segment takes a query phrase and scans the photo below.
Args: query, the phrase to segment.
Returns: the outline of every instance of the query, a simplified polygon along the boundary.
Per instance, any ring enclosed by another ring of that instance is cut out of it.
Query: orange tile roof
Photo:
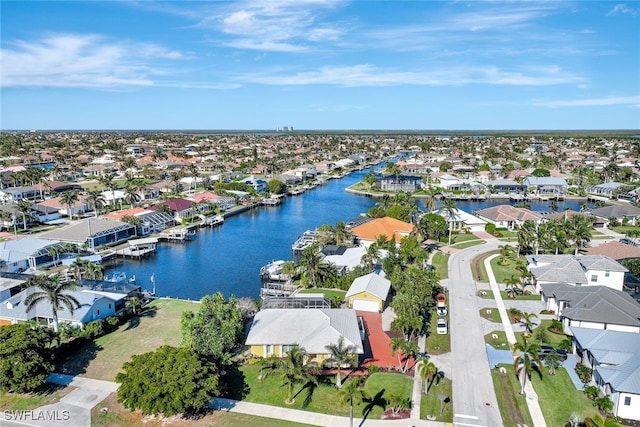
[[[123,210],[111,212],[103,216],[103,218],[108,219],[121,220],[123,217],[128,216],[133,216],[136,214],[141,213],[146,211],[148,210],[140,207],[135,207],[133,208]]]
[[[387,237],[387,239],[395,238],[396,242],[398,242],[404,237],[413,231],[414,227],[413,225],[390,217],[386,217],[382,218],[377,218],[360,225],[353,228],[352,231],[358,238],[366,240],[376,240],[379,236],[383,235]]]

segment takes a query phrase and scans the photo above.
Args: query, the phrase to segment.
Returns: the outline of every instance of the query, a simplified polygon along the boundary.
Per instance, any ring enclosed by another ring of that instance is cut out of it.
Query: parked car
[[[546,358],[549,354],[556,353],[559,357],[561,361],[563,361],[567,359],[567,355],[566,351],[559,349],[555,349],[555,348],[551,346],[543,345],[544,346],[540,346],[540,349],[538,353],[539,357],[542,359]]]
[[[443,293],[438,293],[436,297],[436,303],[439,304],[446,304],[446,295]]]
[[[447,334],[447,323],[445,318],[443,317],[438,317],[437,321],[436,330],[437,334]]]
[[[438,303],[436,307],[437,314],[439,317],[443,317],[447,315],[447,308],[445,304]]]

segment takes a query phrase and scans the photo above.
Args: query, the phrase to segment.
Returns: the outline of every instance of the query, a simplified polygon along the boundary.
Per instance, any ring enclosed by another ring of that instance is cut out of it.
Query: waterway
[[[375,203],[375,199],[345,192],[346,188],[360,181],[369,170],[355,172],[340,180],[330,180],[326,184],[297,196],[288,197],[280,206],[257,208],[229,218],[222,225],[215,228],[198,230],[196,240],[185,243],[160,243],[154,256],[141,260],[125,260],[115,269],[125,271],[129,277],[135,275],[138,284],[148,291],[152,289],[151,276],[154,276],[156,295],[198,300],[205,295],[221,291],[225,297],[231,296],[258,298],[262,284],[259,275],[260,267],[274,260],[281,259],[288,260],[293,258],[291,244],[305,231],[314,229],[324,224],[334,225],[340,221],[348,221],[368,211]],[[509,200],[479,202],[463,201],[456,203],[459,208],[468,212],[510,202]],[[569,200],[557,203],[559,211],[569,208],[579,210],[581,201]],[[533,202],[530,209],[541,212],[552,210],[549,202]]]

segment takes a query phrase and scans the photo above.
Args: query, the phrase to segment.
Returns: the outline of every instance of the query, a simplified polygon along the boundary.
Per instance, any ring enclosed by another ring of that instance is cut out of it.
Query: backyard
[[[56,368],[56,372],[72,375],[81,375],[96,379],[114,381],[116,375],[120,370],[123,363],[130,360],[132,355],[153,351],[163,345],[179,346],[181,340],[180,325],[182,312],[186,310],[196,311],[198,307],[197,303],[177,300],[157,299],[150,304],[140,316],[133,318],[114,331],[87,343],[71,356],[66,359]]]

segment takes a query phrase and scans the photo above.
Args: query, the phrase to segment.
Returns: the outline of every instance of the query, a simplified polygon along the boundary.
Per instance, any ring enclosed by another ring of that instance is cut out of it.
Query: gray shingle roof
[[[622,205],[616,204],[593,209],[592,208],[591,213],[596,216],[607,219],[611,217],[619,218],[628,217],[636,217],[640,216],[640,209],[632,205]]]
[[[355,347],[354,353],[360,354],[364,352],[359,330],[355,311],[348,309],[267,309],[259,312],[255,316],[246,340],[246,345],[298,345],[304,348],[309,354],[324,354],[328,353],[325,346],[331,344],[336,344],[340,336],[344,337],[345,345],[351,345]]]
[[[582,255],[577,256],[571,255],[531,255],[527,257],[529,271],[533,274],[537,281],[544,281],[562,283],[579,283],[584,284],[588,283],[588,279],[586,275],[586,270],[609,271],[626,272],[628,270],[616,261],[603,255]]]
[[[606,383],[610,384],[614,391],[627,393],[640,394],[640,334],[607,330],[600,330],[581,328],[571,328],[576,341],[580,343],[581,347],[588,350],[595,358],[598,365],[594,368]]]
[[[565,301],[570,305],[562,310],[561,315],[572,320],[576,320],[639,327],[640,323],[640,305],[630,296],[624,292],[604,286],[598,286],[578,287],[565,284],[542,284],[541,288],[544,296],[554,296],[557,301]]]

